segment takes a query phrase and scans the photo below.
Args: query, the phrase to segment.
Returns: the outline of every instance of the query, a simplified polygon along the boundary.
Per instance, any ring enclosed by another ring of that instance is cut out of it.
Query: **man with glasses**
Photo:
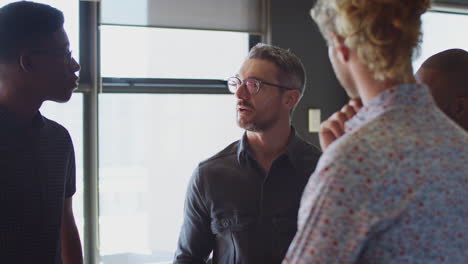
[[[64,127],[42,116],[38,110],[44,101],[49,100],[60,102],[68,101],[77,85],[78,78],[76,72],[80,70],[80,66],[71,56],[68,37],[63,28],[64,18],[62,12],[47,5],[24,1],[10,4],[0,8],[0,208],[0,263],[66,263],[83,263],[81,245],[72,210],[72,197],[75,192],[75,161],[73,145],[70,136]]]
[[[313,171],[320,154],[319,150],[300,139],[291,125],[291,115],[302,95],[305,85],[305,71],[301,62],[293,53],[280,48],[259,43],[250,52],[237,75],[228,80],[229,89],[237,97],[237,124],[246,131],[242,139],[233,143],[214,156],[199,164],[189,184],[185,206],[185,214],[174,263],[205,263],[213,251],[213,263],[273,264],[281,262],[295,233],[300,198],[309,176]]]

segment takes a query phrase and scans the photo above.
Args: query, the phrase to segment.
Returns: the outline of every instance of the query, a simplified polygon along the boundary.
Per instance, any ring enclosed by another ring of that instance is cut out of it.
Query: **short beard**
[[[254,122],[249,123],[242,125],[239,121],[238,123],[239,127],[246,130],[246,131],[255,132],[259,132],[263,131],[262,128],[261,128]]]
[[[255,132],[263,132],[268,130],[273,126],[274,122],[275,121],[269,120],[262,122],[251,121],[247,123],[241,124],[241,123],[238,118],[237,122],[239,127],[246,130],[246,131]]]

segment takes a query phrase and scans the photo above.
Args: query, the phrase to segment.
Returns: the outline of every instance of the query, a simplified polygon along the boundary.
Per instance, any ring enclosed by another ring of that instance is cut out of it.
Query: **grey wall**
[[[322,120],[327,118],[336,111],[340,109],[347,101],[347,96],[336,79],[328,59],[328,52],[324,41],[318,29],[308,13],[313,5],[313,1],[309,0],[296,0],[292,1],[278,0],[271,0],[272,44],[289,49],[294,53],[300,57],[306,68],[308,81],[304,96],[299,104],[293,117],[293,124],[303,138],[319,147],[317,133],[308,133],[308,108],[315,108],[321,109],[322,116]]]

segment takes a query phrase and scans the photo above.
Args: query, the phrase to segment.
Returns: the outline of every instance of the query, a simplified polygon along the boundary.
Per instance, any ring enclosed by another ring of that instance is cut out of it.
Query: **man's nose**
[[[241,83],[239,87],[237,89],[235,95],[238,99],[246,99],[250,96],[250,92],[249,94],[246,84],[245,86],[245,83]]]
[[[79,63],[75,60],[76,59],[72,57],[70,65],[71,69],[73,72],[77,72],[80,71],[81,67]]]

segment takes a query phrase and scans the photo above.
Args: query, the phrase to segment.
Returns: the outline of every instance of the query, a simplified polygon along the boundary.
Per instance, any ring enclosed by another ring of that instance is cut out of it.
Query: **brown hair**
[[[278,47],[262,43],[259,43],[252,48],[249,53],[246,59],[261,59],[269,61],[275,64],[279,69],[281,73],[280,80],[284,85],[289,87],[300,90],[302,92],[304,91],[306,79],[305,69],[300,59],[294,54],[291,51]]]

